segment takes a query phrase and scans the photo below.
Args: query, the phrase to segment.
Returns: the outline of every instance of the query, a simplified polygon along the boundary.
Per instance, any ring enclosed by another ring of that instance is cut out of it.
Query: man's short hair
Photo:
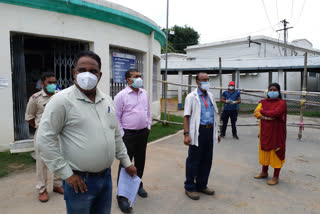
[[[100,70],[101,68],[101,60],[99,56],[95,53],[91,51],[83,51],[79,52],[76,56],[74,62],[75,67],[76,66],[78,62],[81,57],[89,57],[93,59],[98,63],[99,67]]]
[[[125,75],[125,79],[130,78],[131,78],[131,72],[138,72],[138,70],[136,69],[128,69],[130,70],[126,71]]]
[[[204,72],[201,72],[196,75],[196,80],[199,80],[199,76],[202,74],[208,74]]]
[[[55,74],[51,72],[46,72],[42,74],[41,77],[41,81],[44,82],[47,78],[54,77],[55,77]]]

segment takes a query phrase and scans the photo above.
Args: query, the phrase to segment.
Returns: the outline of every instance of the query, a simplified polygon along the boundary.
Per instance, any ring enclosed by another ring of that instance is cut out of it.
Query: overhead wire
[[[265,12],[265,14],[269,23],[269,24],[273,31],[275,31],[275,29],[273,27],[268,14],[265,4],[264,0],[261,0],[262,2],[263,7]]]
[[[300,13],[298,18],[295,24],[295,25],[299,25],[298,24],[300,21],[304,8],[306,1],[307,0],[304,0]]]
[[[277,18],[278,23],[280,21],[279,16],[278,4],[278,0],[276,0],[276,4]]]
[[[291,0],[291,12],[290,19],[292,22],[293,14],[294,4],[294,0]]]

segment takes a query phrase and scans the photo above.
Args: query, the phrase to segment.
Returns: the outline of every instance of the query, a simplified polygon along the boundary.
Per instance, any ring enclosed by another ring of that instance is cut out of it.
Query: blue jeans
[[[192,192],[199,190],[203,190],[207,188],[208,180],[212,164],[213,150],[213,128],[203,128],[199,128],[198,146],[192,145],[189,146],[188,155],[186,162],[186,180],[184,184],[185,190]]]
[[[86,177],[84,176],[80,176],[84,181],[87,186],[88,192],[84,193],[79,192],[75,193],[74,189],[65,181],[63,181],[64,197],[66,202],[67,214],[110,214],[111,210],[112,194],[112,186],[111,171],[112,170],[108,169],[104,176],[90,176]]]

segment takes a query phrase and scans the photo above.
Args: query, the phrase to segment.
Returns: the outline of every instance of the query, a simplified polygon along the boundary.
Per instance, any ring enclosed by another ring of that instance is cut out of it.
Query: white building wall
[[[237,43],[233,44],[229,44],[217,46],[208,47],[193,49],[187,50],[187,58],[196,58],[196,60],[218,60],[219,56],[223,59],[238,58],[249,58],[260,57],[260,56],[262,52],[260,45],[253,44],[252,43],[250,48],[248,44],[249,43]]]
[[[226,43],[218,45],[198,48],[187,48],[187,58],[195,60],[194,62],[201,61],[217,61],[220,56],[222,59],[222,67],[224,59],[252,58],[277,57],[284,56],[284,46],[281,42],[277,43],[273,41],[263,40],[254,40],[260,44],[251,43],[249,48],[249,41],[245,41],[233,43]],[[268,73],[261,73],[257,75],[240,75],[240,87],[251,89],[266,89],[268,85]],[[287,90],[301,90],[301,76],[300,72],[287,72]],[[307,50],[309,56],[320,55],[320,52],[316,52],[315,50],[309,50],[290,45],[287,48],[287,56],[303,56]],[[315,78],[308,78],[308,88],[315,89],[319,87],[319,76]],[[169,86],[169,91],[168,93],[170,97],[177,97],[177,86]],[[177,76],[168,76],[168,81],[173,82],[178,82]],[[273,82],[277,82],[278,78],[278,72],[273,72]],[[230,78],[223,78],[223,84],[226,85],[231,79],[231,75]],[[168,57],[168,60],[179,60],[178,58]],[[184,80],[184,83],[187,84],[187,76]],[[310,45],[306,48],[311,48]]]
[[[0,114],[1,121],[0,128],[0,149],[5,148],[14,141],[12,88],[11,71],[10,40],[10,32],[17,32],[25,34],[31,34],[46,37],[50,37],[86,41],[91,43],[92,50],[100,56],[102,61],[102,66],[101,70],[103,74],[99,87],[104,93],[109,94],[110,89],[109,82],[110,73],[109,66],[109,49],[110,45],[118,46],[132,49],[146,53],[150,51],[154,55],[160,58],[161,48],[158,41],[151,41],[153,49],[149,51],[150,42],[150,36],[130,29],[115,25],[85,18],[53,12],[12,5],[8,4],[0,3],[0,25],[1,29],[0,34],[0,61],[2,65],[0,72],[0,78],[8,78],[9,86],[5,88],[0,88],[1,109]],[[152,98],[152,80],[146,88]],[[154,115],[160,114],[159,109],[152,110]],[[152,62],[148,59],[145,63],[148,69],[148,63]],[[152,73],[152,71],[146,70]]]

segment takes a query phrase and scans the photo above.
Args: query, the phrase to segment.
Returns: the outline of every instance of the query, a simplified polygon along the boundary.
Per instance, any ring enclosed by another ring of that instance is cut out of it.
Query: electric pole
[[[284,31],[284,56],[287,56],[287,43],[288,29],[294,28],[292,27],[286,27],[288,26],[286,25],[290,23],[285,19],[279,22],[283,23],[283,29],[276,30],[278,31],[276,32],[280,31]],[[285,70],[284,75],[284,89],[286,92],[287,88],[287,73]]]

